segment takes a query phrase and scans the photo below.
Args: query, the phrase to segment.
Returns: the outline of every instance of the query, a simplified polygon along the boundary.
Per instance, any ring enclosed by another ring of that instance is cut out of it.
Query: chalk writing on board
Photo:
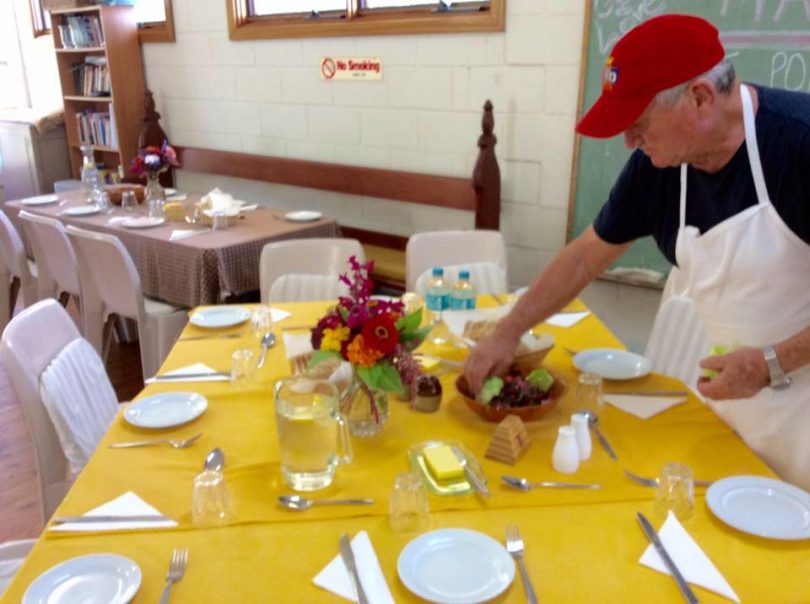
[[[753,9],[752,18],[752,23],[759,23],[765,20],[771,20],[775,23],[778,23],[792,5],[803,5],[805,17],[810,20],[810,1],[806,0],[780,0],[776,2],[768,0],[723,0],[720,15],[726,17],[742,10]],[[773,10],[769,15],[765,13],[766,9]]]
[[[619,38],[636,26],[654,16],[665,13],[667,8],[664,0],[594,0],[593,11],[596,29],[597,42],[600,54],[606,55]]]

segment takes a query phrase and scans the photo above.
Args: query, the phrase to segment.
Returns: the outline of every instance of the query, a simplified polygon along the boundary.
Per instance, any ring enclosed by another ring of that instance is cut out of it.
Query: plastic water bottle
[[[451,310],[463,310],[474,309],[476,305],[476,292],[470,280],[470,275],[468,270],[461,270],[459,273],[459,278],[454,287],[451,293],[449,306]]]
[[[447,326],[442,319],[442,311],[449,308],[449,302],[451,289],[444,277],[444,270],[440,267],[435,267],[432,272],[432,277],[428,284],[425,297],[425,303],[428,310],[431,314],[431,324],[434,326],[428,338],[435,344],[443,344],[448,342],[450,334]]]

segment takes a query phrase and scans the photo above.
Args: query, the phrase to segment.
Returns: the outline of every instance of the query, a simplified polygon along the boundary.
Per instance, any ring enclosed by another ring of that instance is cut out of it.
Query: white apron
[[[685,225],[687,166],[681,165],[680,204],[680,226],[676,241],[676,257],[680,269],[679,282],[685,289],[682,293],[694,300],[712,343],[732,347],[760,347],[777,343],[810,326],[810,247],[784,223],[771,203],[765,185],[756,137],[755,120],[750,94],[746,86],[741,86],[746,144],[757,195],[758,203],[716,225],[701,236],[696,227]],[[752,398],[709,402],[712,409],[744,439],[783,479],[810,490],[810,367],[806,366],[790,374],[794,382],[788,389],[778,391],[766,387]]]

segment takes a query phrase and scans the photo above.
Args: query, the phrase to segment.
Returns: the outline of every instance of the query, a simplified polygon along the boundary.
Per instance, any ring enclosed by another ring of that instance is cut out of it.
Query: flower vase
[[[159,173],[148,173],[148,181],[145,190],[144,197],[150,217],[163,217],[164,213],[164,208],[166,196],[165,191],[159,181]]]
[[[352,381],[341,398],[341,411],[347,420],[350,432],[353,436],[362,437],[371,437],[379,434],[388,418],[388,392],[369,388],[355,373]]]

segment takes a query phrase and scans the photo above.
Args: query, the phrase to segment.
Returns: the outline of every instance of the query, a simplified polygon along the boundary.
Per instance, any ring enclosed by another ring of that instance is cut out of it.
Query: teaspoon
[[[501,479],[507,484],[524,491],[528,491],[534,488],[562,488],[585,489],[601,489],[601,484],[591,484],[545,481],[535,482],[531,482],[524,478],[520,478],[506,475],[502,475]]]
[[[289,496],[284,495],[278,497],[278,501],[283,506],[298,511],[304,511],[315,505],[372,505],[375,501],[372,499],[308,499],[304,497],[296,495]]]
[[[576,412],[585,415],[588,419],[588,424],[595,432],[600,443],[611,458],[618,461],[618,458],[616,454],[608,441],[598,428],[599,420],[595,412],[585,409]]]
[[[204,461],[204,470],[222,471],[225,461],[224,452],[219,448],[215,448],[209,452]]]
[[[274,346],[276,341],[275,336],[272,332],[269,332],[262,337],[261,342],[262,351],[259,359],[257,365],[257,369],[260,369],[263,365],[267,352],[270,347]]]

